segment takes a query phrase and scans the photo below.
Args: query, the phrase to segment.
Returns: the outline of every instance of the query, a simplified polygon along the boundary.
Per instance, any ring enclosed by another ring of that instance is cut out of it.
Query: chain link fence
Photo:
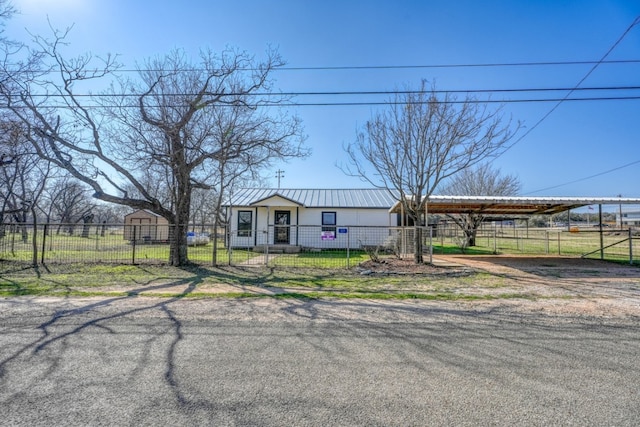
[[[484,225],[475,235],[475,246],[468,248],[464,234],[459,227],[444,226],[423,228],[414,227],[314,226],[272,226],[254,230],[215,229],[212,224],[190,226],[186,237],[189,262],[202,265],[217,265],[328,268],[350,268],[369,260],[382,260],[388,257],[413,258],[417,236],[421,240],[425,261],[430,261],[432,255],[464,253],[577,256],[640,264],[640,231],[633,229],[616,230],[608,228],[600,234],[599,229],[541,229]],[[5,224],[0,227],[0,262],[27,266],[63,263],[166,264],[169,260],[169,248],[174,229],[167,225],[79,224],[49,224],[43,225]]]

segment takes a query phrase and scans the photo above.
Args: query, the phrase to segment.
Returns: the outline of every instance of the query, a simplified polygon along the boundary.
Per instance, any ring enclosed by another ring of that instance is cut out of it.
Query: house
[[[226,208],[230,229],[228,244],[232,247],[259,250],[267,245],[276,245],[284,251],[291,252],[306,248],[311,249],[360,248],[366,245],[379,245],[390,237],[389,227],[398,226],[398,214],[388,212],[397,200],[389,191],[381,189],[285,189],[251,188],[241,190],[234,194]]]
[[[640,226],[640,210],[637,209],[637,207],[633,208],[624,207],[626,208],[620,208],[618,213],[616,213],[616,224],[623,228],[634,227]]]
[[[169,236],[170,230],[168,222],[164,217],[147,210],[137,210],[125,216],[124,239],[131,241],[140,241],[149,243],[154,242],[165,242],[169,240]]]

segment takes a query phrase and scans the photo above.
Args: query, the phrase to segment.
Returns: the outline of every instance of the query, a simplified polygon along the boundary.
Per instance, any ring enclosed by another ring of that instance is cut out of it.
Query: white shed
[[[138,210],[125,215],[124,239],[129,241],[160,242],[164,242],[168,241],[170,232],[168,221],[164,217],[147,210]]]

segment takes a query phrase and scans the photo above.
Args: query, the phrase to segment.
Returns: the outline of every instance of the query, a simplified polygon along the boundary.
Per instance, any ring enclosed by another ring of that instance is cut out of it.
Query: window
[[[252,217],[253,211],[238,211],[238,236],[247,237],[251,237],[252,233]]]
[[[322,212],[322,231],[330,231],[335,232],[336,230],[336,212]]]

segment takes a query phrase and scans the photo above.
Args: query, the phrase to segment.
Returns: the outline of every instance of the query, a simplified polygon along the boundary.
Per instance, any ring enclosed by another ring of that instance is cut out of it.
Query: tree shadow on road
[[[106,330],[110,333],[116,333],[110,326],[110,322],[133,315],[158,310],[165,314],[165,318],[170,322],[172,333],[172,338],[166,350],[166,359],[165,380],[172,389],[179,404],[183,404],[185,400],[180,391],[180,386],[175,374],[175,365],[176,349],[183,337],[181,320],[171,311],[171,305],[179,301],[193,292],[211,272],[205,269],[189,277],[153,286],[149,282],[128,292],[126,296],[96,299],[92,298],[84,304],[67,309],[57,310],[35,328],[41,332],[39,337],[9,353],[0,360],[0,381],[3,381],[11,367],[11,363],[22,357],[28,358],[37,357],[46,350],[55,348],[55,344],[64,344],[59,348],[63,352],[67,350],[66,339],[79,336],[85,331],[92,328],[98,328]],[[167,288],[174,288],[178,286],[185,286],[184,290],[179,294],[171,298],[153,299],[141,299],[137,296],[142,292],[152,290],[161,290]],[[65,357],[61,353],[54,356],[49,352],[46,357],[53,361]],[[104,308],[117,309],[114,313],[112,309],[108,315],[100,315],[100,310]],[[136,299],[136,305],[123,304],[119,309],[120,303]],[[56,362],[46,371],[49,376],[56,368]],[[32,298],[30,302],[38,304],[37,299]]]

